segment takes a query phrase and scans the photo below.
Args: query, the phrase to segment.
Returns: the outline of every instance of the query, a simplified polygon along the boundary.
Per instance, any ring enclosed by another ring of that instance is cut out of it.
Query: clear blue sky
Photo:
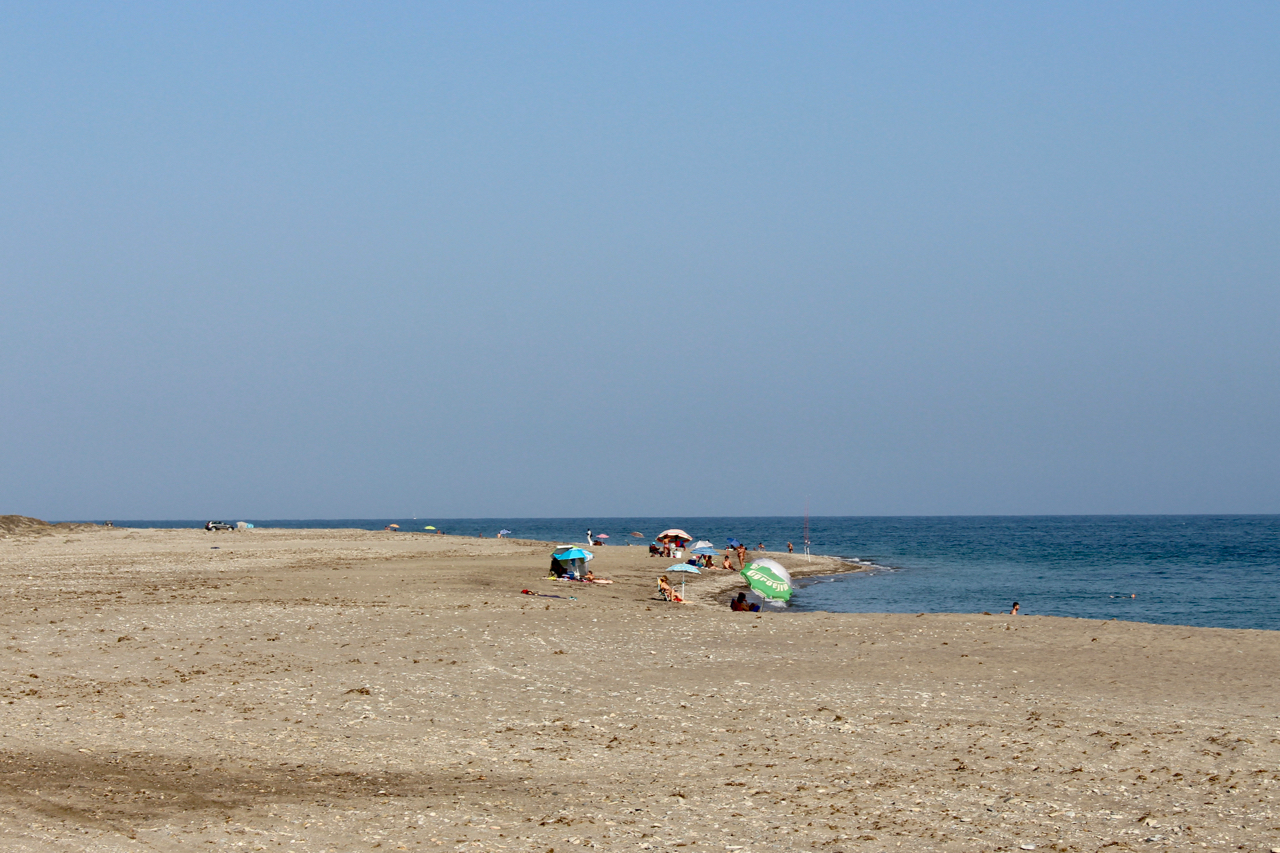
[[[377,3],[51,3],[0,3],[0,510],[52,518],[753,515],[892,514],[1280,512],[1280,3]]]

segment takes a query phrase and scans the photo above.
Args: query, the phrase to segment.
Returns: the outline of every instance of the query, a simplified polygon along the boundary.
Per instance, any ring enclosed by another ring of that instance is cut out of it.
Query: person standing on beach
[[[1019,611],[1020,607],[1019,603],[1015,601],[1012,605],[1011,612],[1010,610],[1010,615],[1019,615]]]
[[[741,544],[737,546],[736,551],[740,571],[745,566],[746,546]]]
[[[787,543],[787,547],[788,553],[794,553],[794,550],[792,542],[788,541]]]

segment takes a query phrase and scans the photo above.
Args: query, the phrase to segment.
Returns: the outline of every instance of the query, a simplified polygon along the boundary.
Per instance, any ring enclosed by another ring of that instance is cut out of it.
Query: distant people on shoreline
[[[788,553],[794,553],[794,550],[792,542],[788,541],[787,543],[787,547]]]
[[[1015,601],[1012,605],[1011,612],[1010,610],[1010,615],[1019,615],[1019,611],[1020,607],[1019,603]]]

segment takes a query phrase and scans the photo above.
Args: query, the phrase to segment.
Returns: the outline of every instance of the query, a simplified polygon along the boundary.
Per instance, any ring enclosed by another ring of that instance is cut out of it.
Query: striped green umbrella
[[[787,570],[773,559],[761,558],[748,563],[742,570],[741,574],[752,590],[767,600],[786,602],[790,599],[792,592],[791,578]]]

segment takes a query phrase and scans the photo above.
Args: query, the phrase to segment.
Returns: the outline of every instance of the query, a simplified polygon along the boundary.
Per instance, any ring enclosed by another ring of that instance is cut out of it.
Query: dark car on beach
[[[229,531],[234,529],[232,525],[226,523],[221,521],[208,521],[205,526],[205,531]]]

